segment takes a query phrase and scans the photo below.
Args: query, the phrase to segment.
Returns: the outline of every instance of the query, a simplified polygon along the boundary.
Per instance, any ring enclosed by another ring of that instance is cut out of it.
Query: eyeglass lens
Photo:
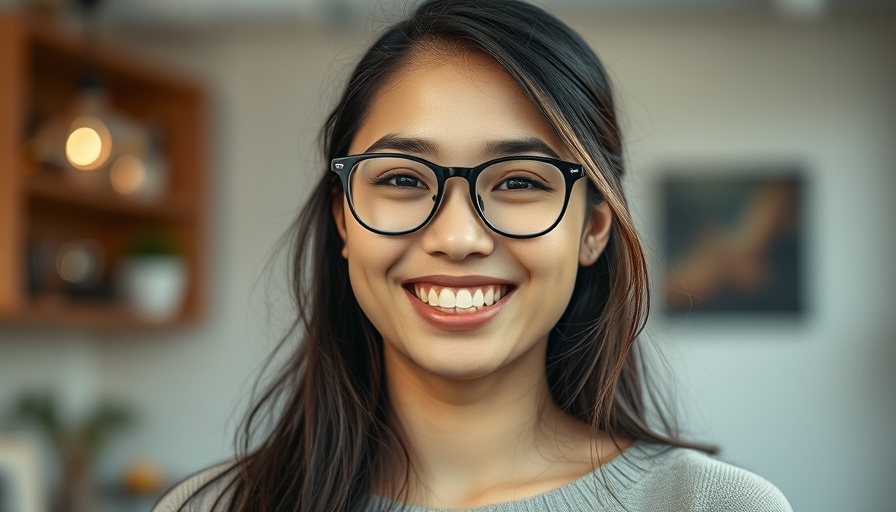
[[[482,215],[491,226],[506,234],[523,236],[542,232],[554,224],[562,212],[566,193],[564,176],[561,170],[547,162],[521,159],[501,161],[483,169],[476,180],[475,191]],[[359,161],[351,172],[349,186],[355,213],[363,223],[378,231],[399,233],[413,230],[421,226],[433,211],[438,190],[438,180],[434,171],[423,163],[397,157],[379,157]]]

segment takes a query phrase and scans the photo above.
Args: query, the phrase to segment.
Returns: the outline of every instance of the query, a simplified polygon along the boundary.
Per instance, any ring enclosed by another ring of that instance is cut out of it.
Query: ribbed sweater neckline
[[[654,444],[643,441],[635,441],[628,448],[611,460],[576,480],[553,489],[531,496],[510,501],[492,504],[474,508],[453,509],[427,508],[414,505],[406,505],[402,509],[400,503],[380,496],[373,496],[372,501],[374,506],[391,505],[387,510],[401,510],[405,512],[442,512],[451,511],[484,512],[502,512],[506,511],[536,509],[535,505],[553,503],[562,504],[567,502],[567,498],[573,495],[592,494],[600,503],[617,501],[615,497],[623,495],[640,481],[653,467],[649,460],[672,447],[666,445]]]

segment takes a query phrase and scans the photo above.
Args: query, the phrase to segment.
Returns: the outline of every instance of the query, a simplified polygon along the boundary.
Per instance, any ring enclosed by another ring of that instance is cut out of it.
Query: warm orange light
[[[72,123],[70,132],[66,141],[65,150],[66,156],[70,164],[74,167],[81,170],[94,170],[105,164],[111,152],[111,135],[105,124],[98,117],[84,116],[75,119]]]
[[[127,153],[117,158],[113,164],[110,173],[110,179],[113,189],[118,193],[126,195],[136,192],[144,182],[145,178],[145,167],[143,161],[133,154]]]

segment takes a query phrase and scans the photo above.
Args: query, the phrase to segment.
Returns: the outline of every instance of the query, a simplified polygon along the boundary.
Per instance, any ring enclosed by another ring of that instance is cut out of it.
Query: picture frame
[[[663,311],[672,316],[694,315],[698,316],[774,314],[797,316],[805,310],[804,271],[805,209],[806,183],[800,168],[792,165],[768,166],[747,166],[718,165],[673,168],[663,174],[661,184],[662,254],[665,271],[662,281]]]
[[[47,512],[43,490],[36,446],[26,437],[6,434],[0,434],[0,512]]]

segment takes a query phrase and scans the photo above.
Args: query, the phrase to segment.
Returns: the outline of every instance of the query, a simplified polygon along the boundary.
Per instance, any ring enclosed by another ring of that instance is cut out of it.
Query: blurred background
[[[3,512],[52,510],[60,495],[85,510],[148,510],[163,488],[194,471],[226,458],[260,366],[291,318],[282,258],[273,251],[303,202],[312,180],[324,169],[314,138],[356,58],[384,23],[396,20],[414,4],[403,0],[193,0],[169,1],[109,0],[86,11],[64,1],[4,1],[0,39],[0,433],[0,501]],[[646,336],[668,359],[684,430],[690,438],[720,445],[722,458],[762,475],[783,490],[797,511],[893,511],[896,470],[896,317],[896,229],[896,3],[890,0],[542,0],[541,4],[576,28],[603,59],[615,83],[627,141],[629,198],[652,262],[654,309]],[[689,231],[680,198],[696,193],[707,205],[705,183],[726,183],[728,209],[708,207],[701,229]],[[681,290],[712,281],[705,296],[679,301]],[[708,278],[707,263],[686,268],[692,262],[729,261]],[[755,265],[730,264],[734,245]],[[690,238],[691,259],[668,233]],[[763,238],[761,225],[787,226]]]

